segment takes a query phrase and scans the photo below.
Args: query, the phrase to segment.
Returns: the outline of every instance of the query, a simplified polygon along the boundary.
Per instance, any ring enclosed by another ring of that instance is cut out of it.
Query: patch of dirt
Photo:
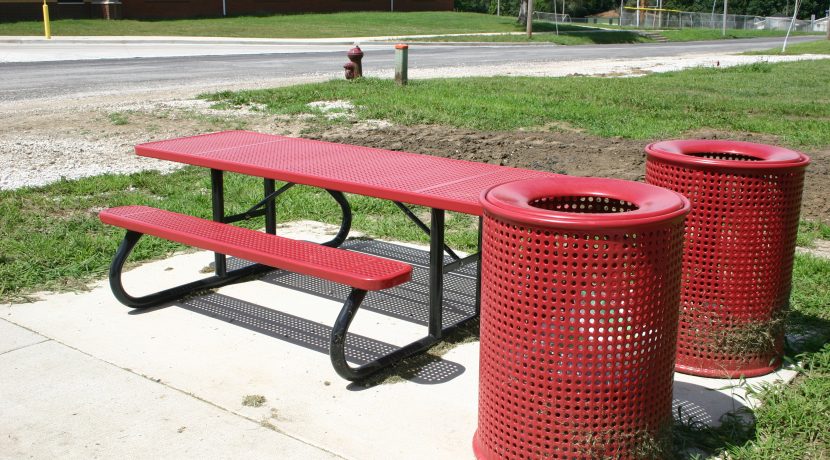
[[[812,248],[797,248],[797,251],[810,254],[814,256],[823,258],[830,259],[830,241],[820,240],[815,240]]]
[[[337,126],[305,136],[315,139],[418,153],[532,169],[542,170],[577,176],[593,176],[643,181],[645,169],[644,147],[651,141],[599,137],[559,124],[550,126],[550,131],[494,132],[452,128],[441,126],[385,126],[372,129],[365,126]],[[830,145],[828,148],[804,152],[813,159],[807,170],[801,217],[830,223]],[[773,144],[781,144],[776,136],[701,130],[687,134],[684,138],[713,139],[726,139]]]
[[[0,112],[0,162],[5,165],[0,174],[0,189],[44,184],[65,178],[77,178],[109,172],[127,173],[145,169],[169,170],[179,167],[175,164],[134,156],[133,146],[138,143],[228,129],[242,129],[425,154],[582,176],[608,177],[631,180],[643,180],[645,159],[643,149],[650,141],[597,137],[562,123],[552,123],[538,131],[499,132],[453,128],[442,126],[397,126],[381,120],[326,122],[324,118],[311,115],[296,117],[275,116],[255,109],[217,110],[204,100],[172,100],[101,102],[79,106],[64,105]],[[806,152],[813,160],[808,168],[803,203],[802,217],[830,223],[830,146]],[[729,139],[775,144],[781,144],[775,136],[703,130],[686,134],[686,138]]]

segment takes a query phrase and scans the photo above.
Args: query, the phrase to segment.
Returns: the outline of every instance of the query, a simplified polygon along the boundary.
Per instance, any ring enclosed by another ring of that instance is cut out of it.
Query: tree
[[[520,0],[519,5],[518,17],[517,22],[520,24],[527,24],[527,12],[528,0]]]

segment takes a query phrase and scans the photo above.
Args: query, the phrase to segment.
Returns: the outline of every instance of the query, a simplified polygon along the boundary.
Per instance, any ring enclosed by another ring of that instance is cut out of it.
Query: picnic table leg
[[[444,268],[443,264],[444,254],[444,223],[445,211],[441,209],[431,208],[430,236],[429,301],[429,335],[437,339],[441,338],[443,334],[443,322],[442,318],[443,296],[443,276]]]
[[[219,222],[224,222],[225,213],[224,212],[224,197],[223,170],[211,169],[212,203],[212,216],[214,221]],[[226,255],[215,252],[215,261],[214,268],[216,276],[222,277],[227,274]]]
[[[352,367],[347,363],[345,350],[346,340],[348,329],[358,310],[367,292],[356,288],[351,291],[340,312],[332,330],[329,353],[331,362],[338,375],[347,380],[353,381],[362,379],[394,364],[410,356],[427,350],[440,340],[432,336],[427,336],[395,350],[372,361],[356,367]]]
[[[350,204],[343,193],[335,190],[325,189],[331,195],[341,208],[342,219],[340,228],[334,238],[329,241],[321,244],[323,245],[333,247],[339,247],[346,239],[350,230],[352,221],[352,214]]]
[[[272,268],[261,264],[250,265],[226,273],[222,276],[216,275],[139,297],[135,297],[127,293],[122,282],[123,267],[128,257],[143,234],[135,231],[127,231],[112,261],[109,272],[109,284],[116,299],[123,304],[132,308],[147,308],[178,299],[199,290],[214,288],[233,283],[247,276],[266,271]]]
[[[478,258],[475,313],[464,319],[446,328],[443,327],[443,278],[446,268],[457,265],[453,270],[465,265],[467,260],[475,257],[475,255],[444,265],[445,211],[440,209],[431,209],[429,272],[429,312],[428,335],[401,347],[368,363],[355,367],[350,366],[346,359],[346,339],[349,327],[366,295],[366,290],[352,289],[339,314],[331,333],[330,359],[335,370],[344,379],[352,381],[359,380],[395,364],[405,358],[425,351],[441,341],[443,337],[477,319],[480,311],[480,296],[481,262]],[[482,243],[482,231],[483,220],[479,219],[478,247],[480,255]]]
[[[277,223],[276,214],[276,205],[274,199],[266,201],[265,206],[265,232],[271,234],[276,234],[276,227]],[[264,196],[267,197],[275,193],[275,180],[271,179],[264,179]]]

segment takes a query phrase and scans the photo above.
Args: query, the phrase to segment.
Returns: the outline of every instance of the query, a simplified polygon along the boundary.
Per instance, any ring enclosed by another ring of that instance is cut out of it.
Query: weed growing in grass
[[[588,458],[594,460],[612,460],[620,457],[624,453],[631,458],[643,460],[655,460],[672,458],[671,449],[671,430],[670,425],[657,430],[656,434],[646,430],[631,432],[622,432],[611,429],[600,432],[594,432],[584,435],[574,437],[572,443],[582,458]],[[616,449],[609,448],[614,445]]]
[[[685,459],[690,458],[707,458],[721,454],[731,446],[743,444],[754,438],[755,432],[755,423],[750,410],[742,409],[736,412],[730,412],[721,417],[717,426],[710,426],[691,416],[683,413],[682,406],[678,406],[671,430],[671,458]]]
[[[127,114],[123,112],[114,112],[109,114],[108,113],[108,118],[111,124],[118,126],[128,124],[129,122]]]
[[[763,355],[774,349],[777,341],[783,331],[785,314],[781,313],[768,321],[750,321],[742,322],[732,327],[727,327],[721,322],[714,323],[709,331],[702,331],[704,336],[708,336],[712,348],[718,352],[737,357],[752,355]]]

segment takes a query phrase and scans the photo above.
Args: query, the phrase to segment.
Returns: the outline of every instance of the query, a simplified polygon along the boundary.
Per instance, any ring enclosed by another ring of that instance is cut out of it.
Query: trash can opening
[[[724,152],[690,152],[684,154],[696,157],[720,160],[741,161],[762,161],[763,159],[754,156],[743,154]]]
[[[598,196],[555,196],[532,199],[529,203],[530,206],[537,208],[562,212],[581,213],[619,213],[631,211],[638,209],[639,207],[633,203],[615,198]]]

